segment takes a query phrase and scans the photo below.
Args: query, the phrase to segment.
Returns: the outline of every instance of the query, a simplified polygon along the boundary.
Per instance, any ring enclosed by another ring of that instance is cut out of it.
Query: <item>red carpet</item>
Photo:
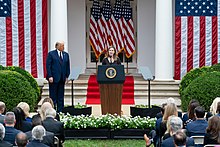
[[[87,95],[86,105],[87,104],[100,104],[100,98],[99,87],[97,82],[96,75],[91,75],[88,82]],[[122,104],[134,104],[134,81],[133,76],[126,76],[126,77],[123,88],[122,100]]]

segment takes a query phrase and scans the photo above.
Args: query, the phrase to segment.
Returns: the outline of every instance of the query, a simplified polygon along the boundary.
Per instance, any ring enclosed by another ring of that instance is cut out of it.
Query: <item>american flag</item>
[[[95,53],[96,57],[99,57],[104,48],[104,41],[102,37],[102,31],[103,33],[100,20],[101,16],[101,9],[99,1],[95,0],[94,0],[93,5],[91,10],[90,25],[90,33],[89,37],[90,39],[90,43]]]
[[[205,66],[209,66],[220,62],[220,36],[220,20],[220,0],[176,0],[175,19],[175,73],[174,78],[178,80],[182,78],[189,71],[194,68]]]
[[[48,44],[47,9],[47,0],[0,0],[0,64],[4,66],[19,66],[24,69],[31,73],[35,78],[41,78],[45,77],[46,71],[45,67],[47,52],[48,54]]]
[[[122,11],[123,17],[122,21],[123,23],[124,33],[123,31],[124,35],[123,33],[124,48],[126,53],[126,57],[129,58],[130,58],[130,57],[135,51],[135,46],[134,29],[132,17],[132,8],[130,6],[130,2],[129,0],[125,0],[123,4]]]
[[[129,0],[125,0],[122,6],[122,0],[116,0],[113,9],[111,7],[110,0],[105,0],[102,8],[101,9],[99,1],[95,0],[94,0],[90,19],[90,43],[95,53],[97,58],[101,55],[100,54],[110,46],[114,46],[116,49],[117,53],[125,49],[126,55],[129,58],[133,54],[135,50],[134,31],[133,23],[132,18],[132,9],[130,6],[130,2]]]

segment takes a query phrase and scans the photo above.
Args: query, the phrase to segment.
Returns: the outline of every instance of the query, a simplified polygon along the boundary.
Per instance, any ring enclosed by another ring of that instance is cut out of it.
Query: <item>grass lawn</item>
[[[112,140],[106,139],[100,140],[102,139],[96,140],[98,139],[90,139],[84,140],[77,139],[73,140],[66,140],[64,144],[64,147],[145,147],[145,141],[141,139],[125,139],[121,140],[117,139]],[[153,147],[153,145],[150,146]]]

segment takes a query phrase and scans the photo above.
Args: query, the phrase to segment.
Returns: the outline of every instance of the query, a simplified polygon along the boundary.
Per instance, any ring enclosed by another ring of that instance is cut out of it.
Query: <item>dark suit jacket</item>
[[[62,122],[58,121],[57,121],[51,117],[47,117],[42,123],[44,127],[47,131],[55,133],[53,134],[58,137],[60,142],[64,142],[65,139],[64,134],[64,124]]]
[[[50,147],[37,140],[32,140],[32,141],[28,143],[26,147]]]
[[[21,131],[23,132],[27,132],[31,130],[32,130],[32,123],[27,121],[22,121],[22,126]]]
[[[170,137],[166,139],[162,142],[162,147],[175,147],[174,142],[174,138],[172,137],[174,136]],[[187,147],[195,146],[193,145],[195,144],[193,138],[191,138],[187,137],[186,146]]]
[[[54,147],[54,133],[46,131],[46,136],[43,136],[43,138],[42,143],[43,143],[51,147]],[[30,143],[32,140],[32,131],[29,131],[24,134],[26,134],[29,141]]]
[[[13,147],[13,144],[10,143],[6,141],[2,140],[1,142],[0,140],[0,147]]]
[[[63,56],[63,61],[61,61],[59,56],[57,50],[53,50],[48,53],[46,64],[47,73],[47,77],[46,75],[47,80],[51,77],[53,77],[54,83],[58,83],[61,80],[65,81],[68,77],[70,73],[70,64],[69,57],[68,53],[64,51],[62,52]]]
[[[208,124],[206,120],[197,120],[193,121],[187,124],[186,128],[187,132],[187,136],[204,136],[206,132],[206,127],[207,129]]]
[[[109,62],[108,58],[105,57],[102,61],[102,65],[113,65],[111,64],[117,65],[121,65],[120,57],[119,59],[117,56],[117,60],[112,63]]]
[[[22,131],[16,129],[13,127],[11,127],[5,126],[5,136],[3,140],[6,141],[7,141],[12,144],[15,145],[15,138],[18,133]]]

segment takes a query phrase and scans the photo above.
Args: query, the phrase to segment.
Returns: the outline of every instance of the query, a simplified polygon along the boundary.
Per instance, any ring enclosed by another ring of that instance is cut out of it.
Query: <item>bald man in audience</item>
[[[28,142],[28,140],[26,134],[22,132],[21,132],[16,135],[16,139],[15,139],[17,147],[26,147],[26,146]]]

